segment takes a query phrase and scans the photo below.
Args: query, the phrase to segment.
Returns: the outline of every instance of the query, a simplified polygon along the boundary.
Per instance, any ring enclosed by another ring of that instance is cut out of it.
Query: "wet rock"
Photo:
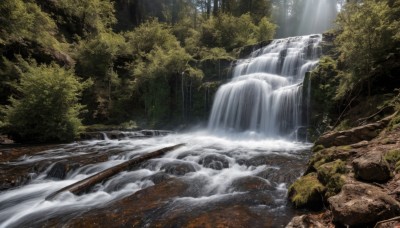
[[[233,181],[231,185],[231,189],[234,191],[242,192],[251,191],[255,191],[274,190],[275,188],[271,185],[269,181],[266,180],[256,176],[249,176],[245,177],[239,178]]]
[[[398,217],[384,221],[378,222],[375,226],[374,228],[396,228],[400,227],[400,217]]]
[[[321,150],[313,154],[307,166],[305,173],[306,174],[317,171],[318,167],[322,165],[329,162],[339,159],[343,161],[346,161],[357,155],[357,151],[351,147],[349,146],[342,146],[340,147],[332,147],[324,149]]]
[[[77,216],[59,216],[46,220],[46,227],[52,227],[57,226],[62,224],[65,227],[144,227],[146,223],[146,217],[155,215],[156,211],[169,203],[171,199],[183,195],[189,185],[183,181],[173,178],[172,179],[139,191],[130,196],[116,201],[109,205],[86,212]],[[39,222],[37,226],[43,226],[43,222]]]
[[[339,159],[332,162],[329,162],[322,165],[318,167],[317,174],[318,179],[326,188],[325,198],[327,198],[336,194],[339,192],[346,181],[346,177],[345,174],[347,170],[346,167],[345,163]]]
[[[229,168],[229,162],[225,157],[217,155],[213,155],[213,154],[211,155],[207,155],[199,161],[199,164],[203,165],[204,167],[213,169],[217,170],[221,170],[225,168]]]
[[[164,171],[164,172],[172,175],[181,176],[191,172],[195,172],[196,170],[196,169],[193,164],[192,164],[188,162],[178,161],[174,161],[165,164],[161,166],[161,170]]]
[[[51,178],[62,179],[60,180],[64,179],[70,169],[68,164],[66,160],[62,161],[56,162],[48,172],[46,178]]]
[[[365,125],[357,127],[347,130],[343,131],[339,131],[329,132],[321,136],[315,143],[317,145],[321,145],[327,148],[334,146],[338,146],[354,144],[366,140],[370,140],[376,137],[379,133],[389,122],[389,121],[385,119],[374,123]]]
[[[306,228],[310,227],[317,228],[326,228],[326,224],[325,224],[321,222],[309,215],[300,215],[302,216],[297,216],[293,217],[293,218],[286,227],[287,228]]]
[[[284,169],[268,168],[256,174],[256,176],[260,177],[269,181],[276,184],[283,183],[292,183],[299,177],[302,172],[302,167],[292,167],[292,169]]]
[[[391,174],[389,166],[387,162],[383,157],[381,153],[377,152],[369,152],[371,153],[364,154],[359,158],[355,159],[352,163],[356,178],[366,181],[375,182],[385,182],[391,178]]]
[[[394,217],[400,213],[400,204],[380,188],[364,183],[357,182],[355,183],[345,184],[339,194],[328,199],[332,213],[334,221],[338,222],[345,225],[360,225],[367,224]]]
[[[159,172],[157,173],[152,175],[148,177],[143,178],[142,180],[149,180],[153,182],[154,184],[158,184],[165,181],[170,179],[171,177],[171,176],[163,172]]]
[[[200,155],[196,152],[188,151],[190,152],[185,152],[178,155],[177,158],[178,160],[182,160],[187,157],[192,156],[196,156]]]
[[[259,155],[261,156],[257,156],[245,161],[245,165],[248,166],[252,166],[271,165],[275,165],[279,166],[283,164],[286,164],[289,160],[287,157],[278,155]]]
[[[290,201],[298,208],[303,207],[314,209],[321,209],[323,205],[323,197],[326,191],[326,189],[320,182],[317,177],[316,173],[311,173],[302,177],[295,181],[295,183],[290,186],[288,190],[288,197]]]

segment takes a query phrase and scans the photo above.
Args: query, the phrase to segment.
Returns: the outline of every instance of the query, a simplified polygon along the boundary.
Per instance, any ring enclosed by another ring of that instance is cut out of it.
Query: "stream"
[[[186,225],[208,212],[212,216],[239,206],[242,211],[236,212],[230,216],[249,216],[270,227],[285,226],[291,218],[294,212],[286,200],[286,196],[288,185],[301,175],[308,157],[310,144],[276,139],[267,140],[253,132],[231,135],[213,135],[206,131],[184,134],[172,134],[167,136],[141,139],[105,140],[84,141],[58,146],[29,156],[25,156],[13,161],[0,163],[0,167],[9,166],[27,166],[37,164],[51,164],[38,174],[32,173],[29,181],[21,186],[0,192],[0,227],[38,227],[68,224],[81,224],[92,216],[91,211],[103,212],[107,214],[107,210],[115,205],[128,212],[133,205],[121,205],[120,202],[125,198],[134,197],[147,188],[152,189],[152,194],[162,191],[161,197],[153,196],[143,202],[137,199],[138,206],[144,203],[147,207],[134,209],[140,216],[138,225],[152,227],[160,224],[167,226]],[[148,161],[129,171],[122,172],[103,183],[97,185],[85,194],[78,196],[68,192],[62,194],[52,201],[46,201],[45,197],[54,192],[77,181],[142,154],[179,143],[186,143],[186,145],[159,158]],[[106,154],[107,160],[102,162],[79,165],[80,159]],[[65,175],[57,175],[55,166],[60,162],[70,168]],[[166,182],[172,187],[168,192],[163,188]],[[118,213],[120,219],[124,221],[126,214]],[[114,225],[119,224],[117,218]],[[178,190],[173,187],[181,186]],[[154,206],[148,209],[149,204]]]

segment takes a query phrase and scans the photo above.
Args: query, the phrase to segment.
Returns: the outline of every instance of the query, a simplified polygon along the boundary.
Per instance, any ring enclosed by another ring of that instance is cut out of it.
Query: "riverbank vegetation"
[[[104,0],[84,1],[68,0],[64,1],[6,0],[0,4],[0,78],[0,103],[1,107],[0,121],[3,131],[22,141],[69,141],[78,131],[81,122],[86,125],[99,124],[119,124],[129,122],[137,122],[139,126],[154,127],[175,127],[179,124],[204,120],[208,113],[216,87],[223,78],[230,63],[235,57],[240,47],[271,39],[274,35],[276,26],[271,19],[271,2],[262,0],[249,2],[245,1],[202,1],[196,0],[146,1]]]
[[[65,71],[74,80],[80,83],[91,81],[76,91],[70,90],[74,101],[65,106],[75,110],[75,129],[79,129],[80,122],[86,125],[115,125],[130,123],[138,127],[177,128],[184,124],[205,121],[210,111],[214,94],[220,84],[229,78],[231,62],[237,58],[241,50],[252,50],[251,45],[287,35],[288,30],[295,30],[296,22],[301,20],[304,1],[228,0],[169,0],[165,1],[125,0],[64,1],[52,0],[4,0],[0,5],[0,78],[0,124],[2,133],[15,134],[17,127],[11,120],[19,103],[23,106],[26,92],[22,84],[26,72],[20,62],[28,62],[36,77],[41,77],[40,68],[51,72]],[[358,124],[368,117],[372,120],[393,109],[395,89],[399,87],[399,44],[400,40],[399,21],[400,4],[398,0],[377,1],[366,0],[346,3],[339,1],[337,6],[341,9],[333,29],[324,35],[323,57],[318,68],[309,76],[311,80],[312,98],[311,138],[315,138],[326,130],[334,127],[345,129]],[[37,121],[26,127],[38,132],[46,123]],[[37,79],[38,88],[40,83],[58,83]],[[64,120],[68,122],[68,115],[63,115]],[[333,0],[331,8],[336,8]],[[54,139],[64,140],[63,136]]]
[[[397,103],[400,84],[399,74],[400,70],[400,36],[399,15],[400,9],[400,0],[381,1],[365,0],[361,2],[350,2],[346,4],[338,15],[336,21],[336,27],[324,35],[326,43],[322,50],[326,56],[321,59],[319,67],[311,73],[311,98],[313,103],[311,121],[313,127],[310,132],[314,139],[327,130],[332,129],[343,130],[380,119],[398,109]]]

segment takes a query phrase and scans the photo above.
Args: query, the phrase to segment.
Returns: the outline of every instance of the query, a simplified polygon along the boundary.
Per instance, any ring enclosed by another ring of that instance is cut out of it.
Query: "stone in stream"
[[[391,174],[390,170],[389,165],[380,152],[375,151],[364,154],[360,158],[354,159],[352,163],[356,178],[366,181],[373,182],[386,182],[391,178]]]
[[[157,173],[147,177],[143,178],[142,181],[145,180],[149,180],[153,182],[154,184],[158,184],[165,181],[170,179],[171,177],[171,176],[163,172],[159,172]]]
[[[242,192],[249,191],[255,191],[274,190],[275,188],[271,185],[269,181],[256,176],[245,176],[247,177],[242,177],[234,180],[231,185],[231,189],[234,191]]]
[[[56,162],[48,172],[46,178],[52,178],[61,179],[61,180],[65,178],[66,175],[70,169],[68,162],[65,160],[57,162]]]
[[[229,168],[229,161],[223,156],[216,155],[214,154],[209,154],[211,155],[207,155],[199,161],[199,164],[203,165],[204,167],[213,169],[217,170],[221,170],[225,168]]]
[[[350,226],[367,224],[394,217],[400,215],[400,203],[390,196],[380,188],[367,184],[359,182],[345,184],[339,194],[328,199],[332,213],[334,221]]]
[[[193,164],[189,163],[190,162],[176,161],[172,161],[174,162],[169,162],[161,166],[161,170],[169,174],[178,176],[182,176],[188,173],[197,171]]]

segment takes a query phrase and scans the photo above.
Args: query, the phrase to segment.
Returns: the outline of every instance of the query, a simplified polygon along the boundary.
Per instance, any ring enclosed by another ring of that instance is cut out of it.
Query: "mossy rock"
[[[389,151],[385,154],[384,158],[389,164],[391,169],[394,169],[395,172],[400,172],[400,149],[394,149]]]
[[[307,175],[300,178],[293,183],[290,187],[288,192],[288,196],[290,201],[294,206],[298,208],[305,207],[311,209],[321,209],[323,205],[323,196],[325,195],[326,189],[322,183],[318,179],[316,173],[311,173]]]
[[[321,150],[325,149],[326,148],[322,145],[314,145],[312,148],[312,152],[315,153]]]
[[[347,172],[345,162],[339,159],[336,160],[332,162],[326,163],[318,167],[317,174],[318,179],[321,183],[325,185],[327,189],[325,196],[327,198],[334,195],[340,191],[345,182],[346,178],[344,174]]]
[[[306,173],[315,172],[316,172],[321,165],[334,161],[338,159],[345,161],[350,157],[358,153],[349,146],[342,146],[340,147],[332,147],[320,150],[312,155],[308,164],[307,168]]]

